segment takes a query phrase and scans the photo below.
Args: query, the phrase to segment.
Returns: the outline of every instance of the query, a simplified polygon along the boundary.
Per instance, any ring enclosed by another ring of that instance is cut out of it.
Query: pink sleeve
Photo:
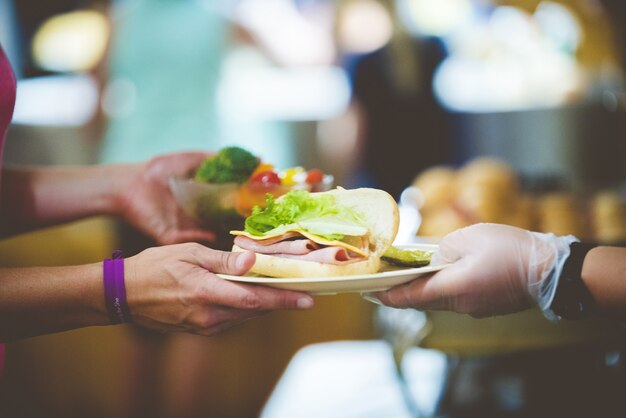
[[[5,137],[12,117],[14,108],[16,91],[16,81],[7,58],[0,45],[0,176],[2,172],[2,160]],[[4,363],[4,356],[5,348],[3,344],[0,344],[0,377],[1,379]]]
[[[12,117],[15,103],[16,87],[16,81],[9,62],[2,48],[0,46],[0,173],[1,175],[2,159],[5,137]]]

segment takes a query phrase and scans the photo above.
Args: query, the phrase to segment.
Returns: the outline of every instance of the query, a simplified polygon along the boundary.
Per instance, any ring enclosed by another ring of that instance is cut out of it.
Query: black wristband
[[[594,310],[595,303],[591,294],[583,281],[581,276],[583,263],[586,255],[589,251],[598,245],[595,244],[575,242],[570,245],[570,254],[565,263],[560,277],[557,286],[550,310],[562,318],[574,320],[584,319],[590,317]]]

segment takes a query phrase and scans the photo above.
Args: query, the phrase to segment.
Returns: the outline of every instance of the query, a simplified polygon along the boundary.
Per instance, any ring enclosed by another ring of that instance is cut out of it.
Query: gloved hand
[[[477,317],[491,316],[515,312],[528,308],[536,303],[548,318],[556,319],[549,309],[563,265],[570,252],[569,245],[578,240],[572,236],[559,237],[552,234],[537,233],[514,227],[494,224],[476,224],[456,231],[443,238],[436,258],[439,262],[452,264],[427,279],[422,278],[373,295],[385,305],[398,308],[412,307],[422,310],[449,310]]]

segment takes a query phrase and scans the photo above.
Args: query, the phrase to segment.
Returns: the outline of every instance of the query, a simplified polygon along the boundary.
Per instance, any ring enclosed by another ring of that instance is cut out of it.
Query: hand
[[[181,244],[151,248],[125,260],[125,269],[127,297],[134,323],[143,326],[162,331],[185,331],[203,335],[211,335],[245,320],[275,309],[307,309],[313,307],[313,299],[306,294],[289,291],[232,282],[220,278],[212,273],[222,273],[234,275],[243,275],[254,264],[255,258],[254,253],[232,253],[213,250],[196,243]]]
[[[194,171],[210,154],[198,152],[189,152],[160,156],[153,159],[146,164],[125,167],[119,175],[127,179],[117,194],[117,200],[118,211],[124,219],[140,231],[153,238],[160,244],[170,244],[193,241],[211,242],[215,240],[214,233],[200,228],[187,216],[183,212],[169,189],[168,180],[173,175],[185,176]]]
[[[552,234],[536,233],[513,227],[493,224],[477,224],[456,231],[441,239],[438,257],[442,263],[453,263],[427,279],[421,278],[407,284],[398,286],[387,291],[374,294],[384,305],[400,308],[412,307],[424,310],[448,310],[480,317],[511,313],[526,309],[537,303],[544,310],[548,308],[551,302],[562,262],[569,254],[569,244],[574,241],[574,237],[557,237]]]

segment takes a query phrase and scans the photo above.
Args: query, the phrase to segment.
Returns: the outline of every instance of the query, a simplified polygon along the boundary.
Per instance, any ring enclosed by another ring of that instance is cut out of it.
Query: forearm
[[[0,269],[0,342],[38,335],[94,325],[105,325],[109,323],[104,302],[104,293],[102,281],[102,263],[81,266],[4,269]]]
[[[588,252],[583,263],[582,278],[589,289],[599,310],[610,315],[615,315],[626,320],[626,248],[612,247],[597,247]]]
[[[119,213],[119,205],[116,199],[118,192],[135,172],[141,168],[137,165],[127,165],[123,166],[95,166],[72,168],[7,168],[3,169],[0,214],[0,230],[3,236],[14,234],[45,226],[57,224],[96,215],[111,215]]]

